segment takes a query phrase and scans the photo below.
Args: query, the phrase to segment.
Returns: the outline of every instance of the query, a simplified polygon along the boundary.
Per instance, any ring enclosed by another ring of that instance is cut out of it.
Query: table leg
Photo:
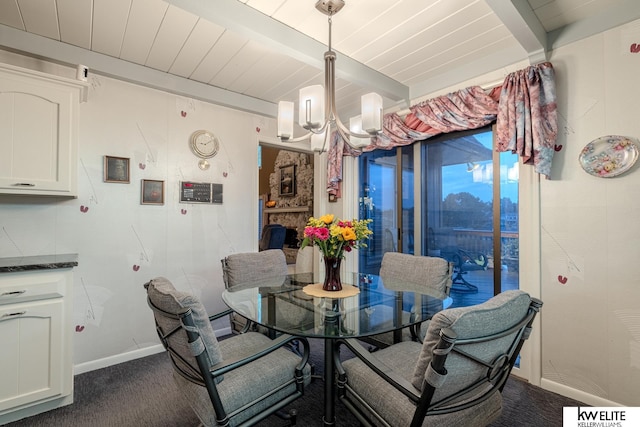
[[[323,419],[324,425],[329,426],[335,425],[335,418],[334,379],[334,362],[333,358],[334,346],[334,340],[330,338],[325,338],[324,343],[324,414]]]
[[[395,344],[402,341],[402,329],[398,329],[400,325],[404,322],[402,321],[403,305],[403,292],[396,292],[395,300],[394,319],[393,344]]]

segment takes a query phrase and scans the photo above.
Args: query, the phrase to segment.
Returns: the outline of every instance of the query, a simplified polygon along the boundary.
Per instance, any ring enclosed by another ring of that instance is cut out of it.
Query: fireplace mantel
[[[265,208],[264,211],[265,214],[286,213],[301,213],[308,212],[310,208],[308,206],[304,207],[296,207],[274,208]]]

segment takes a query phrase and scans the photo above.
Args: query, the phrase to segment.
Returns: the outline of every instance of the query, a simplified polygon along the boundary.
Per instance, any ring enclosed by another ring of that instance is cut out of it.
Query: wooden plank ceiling
[[[70,65],[85,64],[93,73],[107,75],[260,114],[274,117],[278,100],[296,100],[299,87],[324,83],[323,56],[328,40],[328,18],[315,9],[314,0],[8,0],[0,2],[0,47]],[[630,0],[346,0],[346,5],[332,20],[332,47],[338,52],[337,106],[343,120],[358,113],[360,95],[372,91],[383,94],[386,110],[406,108],[412,100],[462,81],[526,59],[533,63],[542,61],[550,49],[640,18],[640,2]]]

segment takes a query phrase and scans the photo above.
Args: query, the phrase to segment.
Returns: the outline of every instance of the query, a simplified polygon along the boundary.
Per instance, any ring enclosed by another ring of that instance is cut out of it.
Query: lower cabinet
[[[0,425],[5,423],[71,403],[73,398],[73,376],[71,334],[71,301],[72,273],[70,269],[7,273],[0,273],[0,379]]]

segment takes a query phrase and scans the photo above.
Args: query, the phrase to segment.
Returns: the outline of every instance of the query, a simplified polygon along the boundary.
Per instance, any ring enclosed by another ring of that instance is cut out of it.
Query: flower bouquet
[[[325,264],[325,278],[323,290],[330,291],[338,291],[342,289],[340,277],[340,264],[345,252],[367,246],[366,242],[373,233],[367,226],[373,221],[371,219],[347,221],[336,219],[333,214],[327,214],[318,218],[310,217],[304,230],[304,237],[300,248],[310,245],[316,245],[322,254]]]

